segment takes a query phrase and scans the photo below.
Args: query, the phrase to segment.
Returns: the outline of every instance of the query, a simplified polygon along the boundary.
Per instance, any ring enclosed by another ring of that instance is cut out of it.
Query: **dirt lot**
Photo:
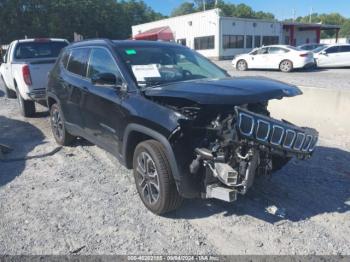
[[[179,254],[350,254],[350,144],[344,144],[340,138],[322,139],[312,160],[303,162],[294,160],[269,180],[258,180],[252,190],[236,202],[230,204],[214,200],[187,200],[181,209],[165,217],[159,217],[152,214],[144,208],[136,192],[131,172],[122,167],[111,155],[83,140],[77,141],[74,146],[58,149],[52,138],[45,108],[41,108],[36,118],[26,119],[19,116],[16,101],[5,99],[0,89],[0,143],[7,143],[14,149],[0,164],[0,254]]]

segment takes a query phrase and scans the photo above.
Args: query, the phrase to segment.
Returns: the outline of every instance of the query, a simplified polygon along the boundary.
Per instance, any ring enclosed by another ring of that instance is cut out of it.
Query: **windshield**
[[[316,53],[320,52],[326,48],[328,47],[326,46],[321,46],[311,51],[315,52],[313,53]]]
[[[44,58],[53,58],[58,57],[59,53],[60,53],[61,49],[68,45],[68,43],[63,41],[50,41],[46,42],[26,42],[18,43],[16,46],[15,55],[15,59],[23,59]]]
[[[179,46],[130,46],[126,47],[118,47],[117,50],[130,71],[135,78],[140,87],[158,85],[171,82],[176,82],[189,80],[209,78],[214,79],[227,77],[228,75],[222,70],[214,64],[190,49]]]

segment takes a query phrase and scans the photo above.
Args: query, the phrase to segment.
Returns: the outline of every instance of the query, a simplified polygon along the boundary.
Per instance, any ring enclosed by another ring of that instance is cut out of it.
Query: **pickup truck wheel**
[[[35,105],[34,101],[26,100],[24,100],[19,92],[17,90],[17,98],[20,109],[22,116],[27,117],[32,117],[35,113]]]
[[[16,92],[8,88],[2,76],[1,77],[1,81],[2,79],[5,95],[6,97],[12,99],[12,98],[16,98]]]
[[[58,105],[59,104],[53,104],[50,109],[50,121],[52,132],[56,141],[59,145],[66,146],[70,145],[74,140],[76,138],[70,134],[66,131],[65,126],[63,115]]]
[[[177,190],[175,182],[172,175],[170,165],[165,153],[165,149],[158,141],[152,140],[147,140],[138,145],[135,150],[133,160],[134,177],[138,193],[145,206],[153,213],[161,215],[176,209],[181,205],[182,199]]]

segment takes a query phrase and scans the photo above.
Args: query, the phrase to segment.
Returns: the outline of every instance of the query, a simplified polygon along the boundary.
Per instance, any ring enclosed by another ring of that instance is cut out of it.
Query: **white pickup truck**
[[[3,58],[3,62],[0,67],[0,75],[5,86],[5,93],[8,98],[15,98],[17,97],[22,116],[30,117],[35,114],[35,102],[45,101],[46,96],[45,92],[47,81],[47,77],[49,72],[53,66],[62,48],[63,48],[70,43],[64,39],[44,39],[27,39],[14,41],[10,44],[7,52]]]

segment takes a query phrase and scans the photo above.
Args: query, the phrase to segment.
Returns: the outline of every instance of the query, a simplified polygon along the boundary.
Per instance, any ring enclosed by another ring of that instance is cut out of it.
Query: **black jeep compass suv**
[[[62,145],[68,145],[78,136],[86,139],[115,155],[127,168],[133,169],[136,186],[141,199],[147,208],[158,215],[175,209],[180,206],[183,198],[215,198],[227,201],[234,201],[238,194],[245,194],[252,185],[255,175],[268,175],[282,167],[294,156],[303,159],[309,158],[314,151],[318,138],[318,133],[314,129],[295,126],[289,122],[272,118],[267,108],[269,100],[300,95],[301,91],[297,87],[264,78],[230,78],[227,73],[196,52],[180,45],[161,42],[90,40],[72,44],[63,50],[53,69],[50,73],[47,91],[47,100],[51,115],[50,120],[55,140]]]

